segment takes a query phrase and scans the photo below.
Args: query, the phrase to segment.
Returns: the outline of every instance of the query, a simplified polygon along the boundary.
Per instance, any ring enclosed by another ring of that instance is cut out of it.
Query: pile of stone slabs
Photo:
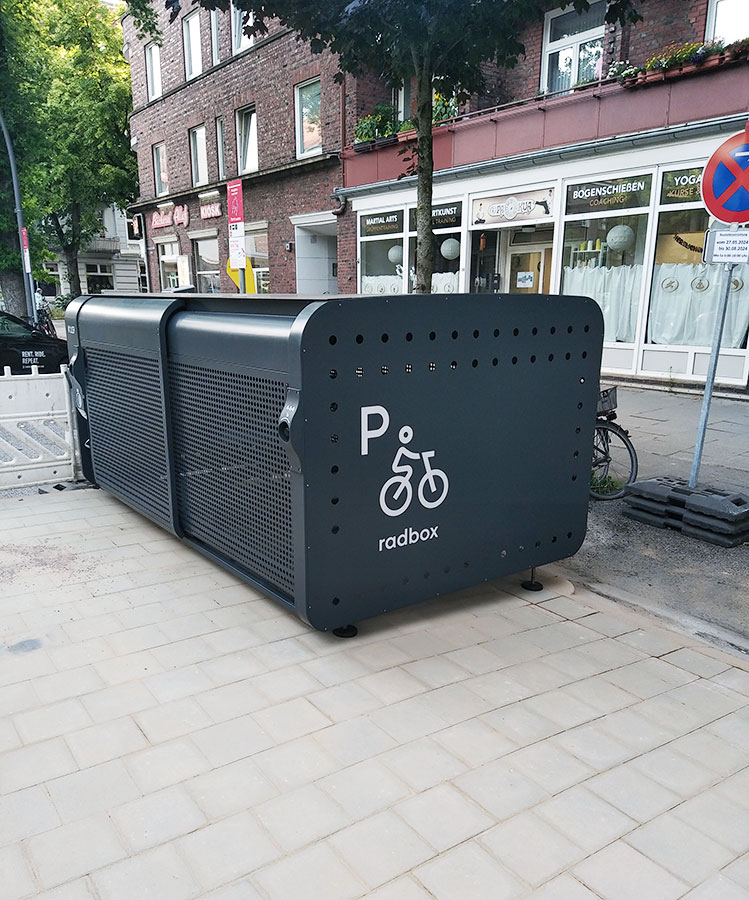
[[[724,547],[734,547],[749,541],[749,495],[740,492],[723,490],[705,486],[689,487],[688,481],[666,476],[660,476],[635,482],[627,487],[624,499],[626,505],[622,513],[627,517],[656,527],[677,529],[686,535]]]

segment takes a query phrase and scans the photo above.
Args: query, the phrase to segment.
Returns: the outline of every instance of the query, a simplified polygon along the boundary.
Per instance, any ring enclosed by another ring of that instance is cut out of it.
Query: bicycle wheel
[[[598,421],[595,428],[591,478],[590,485],[590,494],[594,499],[609,500],[623,496],[625,486],[633,482],[637,475],[637,457],[633,444],[624,429],[614,423]]]

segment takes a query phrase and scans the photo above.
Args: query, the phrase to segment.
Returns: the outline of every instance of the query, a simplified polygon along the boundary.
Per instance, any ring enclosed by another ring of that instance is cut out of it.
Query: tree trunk
[[[21,271],[10,270],[0,271],[0,290],[6,311],[20,318],[24,318],[28,315],[24,285]]]
[[[63,250],[68,279],[70,286],[70,295],[73,299],[79,297],[82,293],[80,276],[78,266],[78,253],[76,247],[66,246]]]
[[[417,75],[417,204],[416,216],[417,228],[416,281],[414,291],[418,293],[430,293],[434,261],[432,221],[433,161],[432,117],[432,75],[430,66],[423,65]]]

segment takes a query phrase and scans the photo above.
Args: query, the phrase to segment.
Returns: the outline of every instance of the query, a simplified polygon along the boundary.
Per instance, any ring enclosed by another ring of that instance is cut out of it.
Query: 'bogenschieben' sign
[[[613,209],[634,208],[643,207],[649,205],[652,180],[652,174],[643,174],[614,179],[568,185],[566,197],[566,214],[581,213]]]

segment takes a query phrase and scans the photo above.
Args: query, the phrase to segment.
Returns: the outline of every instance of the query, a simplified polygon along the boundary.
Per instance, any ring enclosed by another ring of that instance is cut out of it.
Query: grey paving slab
[[[346,642],[310,631],[296,619],[99,491],[0,499],[0,534],[12,534],[12,550],[0,545],[9,608],[0,611],[0,859],[9,896],[50,900],[124,900],[140,896],[216,900],[461,900],[689,897],[731,899],[749,894],[749,666],[747,660],[612,600],[550,569],[540,573],[546,590],[532,595],[514,577],[363,624],[358,639]]]

